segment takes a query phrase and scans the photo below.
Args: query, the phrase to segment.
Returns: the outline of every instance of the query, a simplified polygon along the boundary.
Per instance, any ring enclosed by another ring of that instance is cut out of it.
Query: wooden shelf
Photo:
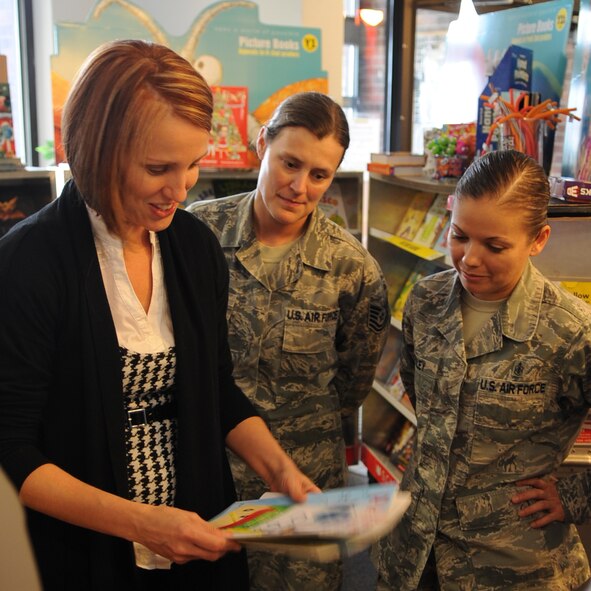
[[[438,262],[436,261],[445,259],[445,253],[433,249],[413,242],[411,241],[383,231],[376,228],[370,228],[369,233],[373,237],[392,244],[397,247],[424,260]]]
[[[403,475],[401,471],[391,464],[386,455],[376,449],[371,447],[366,444],[362,444],[361,449],[361,460],[366,467],[368,471],[376,481],[384,483],[389,482],[401,483]]]
[[[374,178],[380,181],[384,181],[394,185],[420,191],[442,193],[453,193],[456,185],[456,181],[444,180],[437,180],[425,175],[407,176],[399,175],[385,175],[374,173],[370,173],[370,178]]]
[[[587,466],[591,465],[591,449],[587,445],[583,447],[578,447],[576,442],[569,454],[564,461],[562,465],[569,466]]]
[[[374,379],[373,385],[373,389],[385,399],[388,403],[409,420],[412,424],[416,426],[416,417],[414,411],[392,395],[387,388],[378,381]]]

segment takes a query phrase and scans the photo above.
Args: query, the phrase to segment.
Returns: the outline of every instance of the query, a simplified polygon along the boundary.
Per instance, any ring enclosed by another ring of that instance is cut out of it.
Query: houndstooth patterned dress
[[[128,481],[131,497],[134,501],[156,505],[174,505],[176,481],[175,474],[176,418],[167,418],[136,426],[126,425],[126,436]],[[143,408],[151,409],[172,401],[176,361],[176,356],[174,346],[163,352],[153,353],[139,353],[120,347],[123,364],[123,386],[124,398],[127,411]]]

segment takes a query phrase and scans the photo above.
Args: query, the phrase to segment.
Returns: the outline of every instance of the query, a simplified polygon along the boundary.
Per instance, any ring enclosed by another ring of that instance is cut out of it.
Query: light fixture
[[[384,18],[384,11],[379,9],[362,8],[359,12],[359,15],[362,21],[368,26],[375,27],[379,25],[383,22]]]

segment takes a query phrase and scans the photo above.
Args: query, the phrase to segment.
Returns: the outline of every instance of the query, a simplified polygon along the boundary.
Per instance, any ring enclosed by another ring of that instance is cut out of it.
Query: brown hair
[[[64,107],[62,119],[62,136],[65,153],[74,179],[86,203],[101,214],[110,230],[116,229],[112,205],[120,196],[120,188],[124,180],[127,161],[131,153],[146,152],[152,132],[164,113],[170,112],[209,132],[211,128],[213,101],[211,92],[206,82],[190,63],[168,47],[138,40],[123,40],[103,44],[90,54],[77,74]]]
[[[327,95],[319,92],[301,92],[290,96],[278,105],[269,121],[265,125],[265,140],[270,143],[286,127],[303,127],[312,133],[319,139],[332,135],[344,149],[343,156],[350,144],[349,127],[346,117],[341,107]]]
[[[513,150],[499,150],[490,152],[477,159],[469,166],[456,185],[455,195],[456,199],[469,198],[490,198],[496,200],[499,205],[509,205],[524,212],[528,230],[532,238],[537,236],[547,221],[548,206],[550,198],[548,178],[544,170],[535,160],[521,152]]]

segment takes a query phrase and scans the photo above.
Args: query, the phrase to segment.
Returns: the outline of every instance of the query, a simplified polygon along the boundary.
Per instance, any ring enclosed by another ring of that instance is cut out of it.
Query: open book
[[[410,494],[400,491],[397,483],[386,483],[332,489],[321,493],[309,493],[305,503],[296,503],[288,497],[274,494],[264,495],[260,499],[236,502],[210,521],[214,526],[231,532],[237,541],[249,548],[284,553],[297,557],[326,562],[349,556],[360,552],[385,535],[396,525],[410,504]]]

